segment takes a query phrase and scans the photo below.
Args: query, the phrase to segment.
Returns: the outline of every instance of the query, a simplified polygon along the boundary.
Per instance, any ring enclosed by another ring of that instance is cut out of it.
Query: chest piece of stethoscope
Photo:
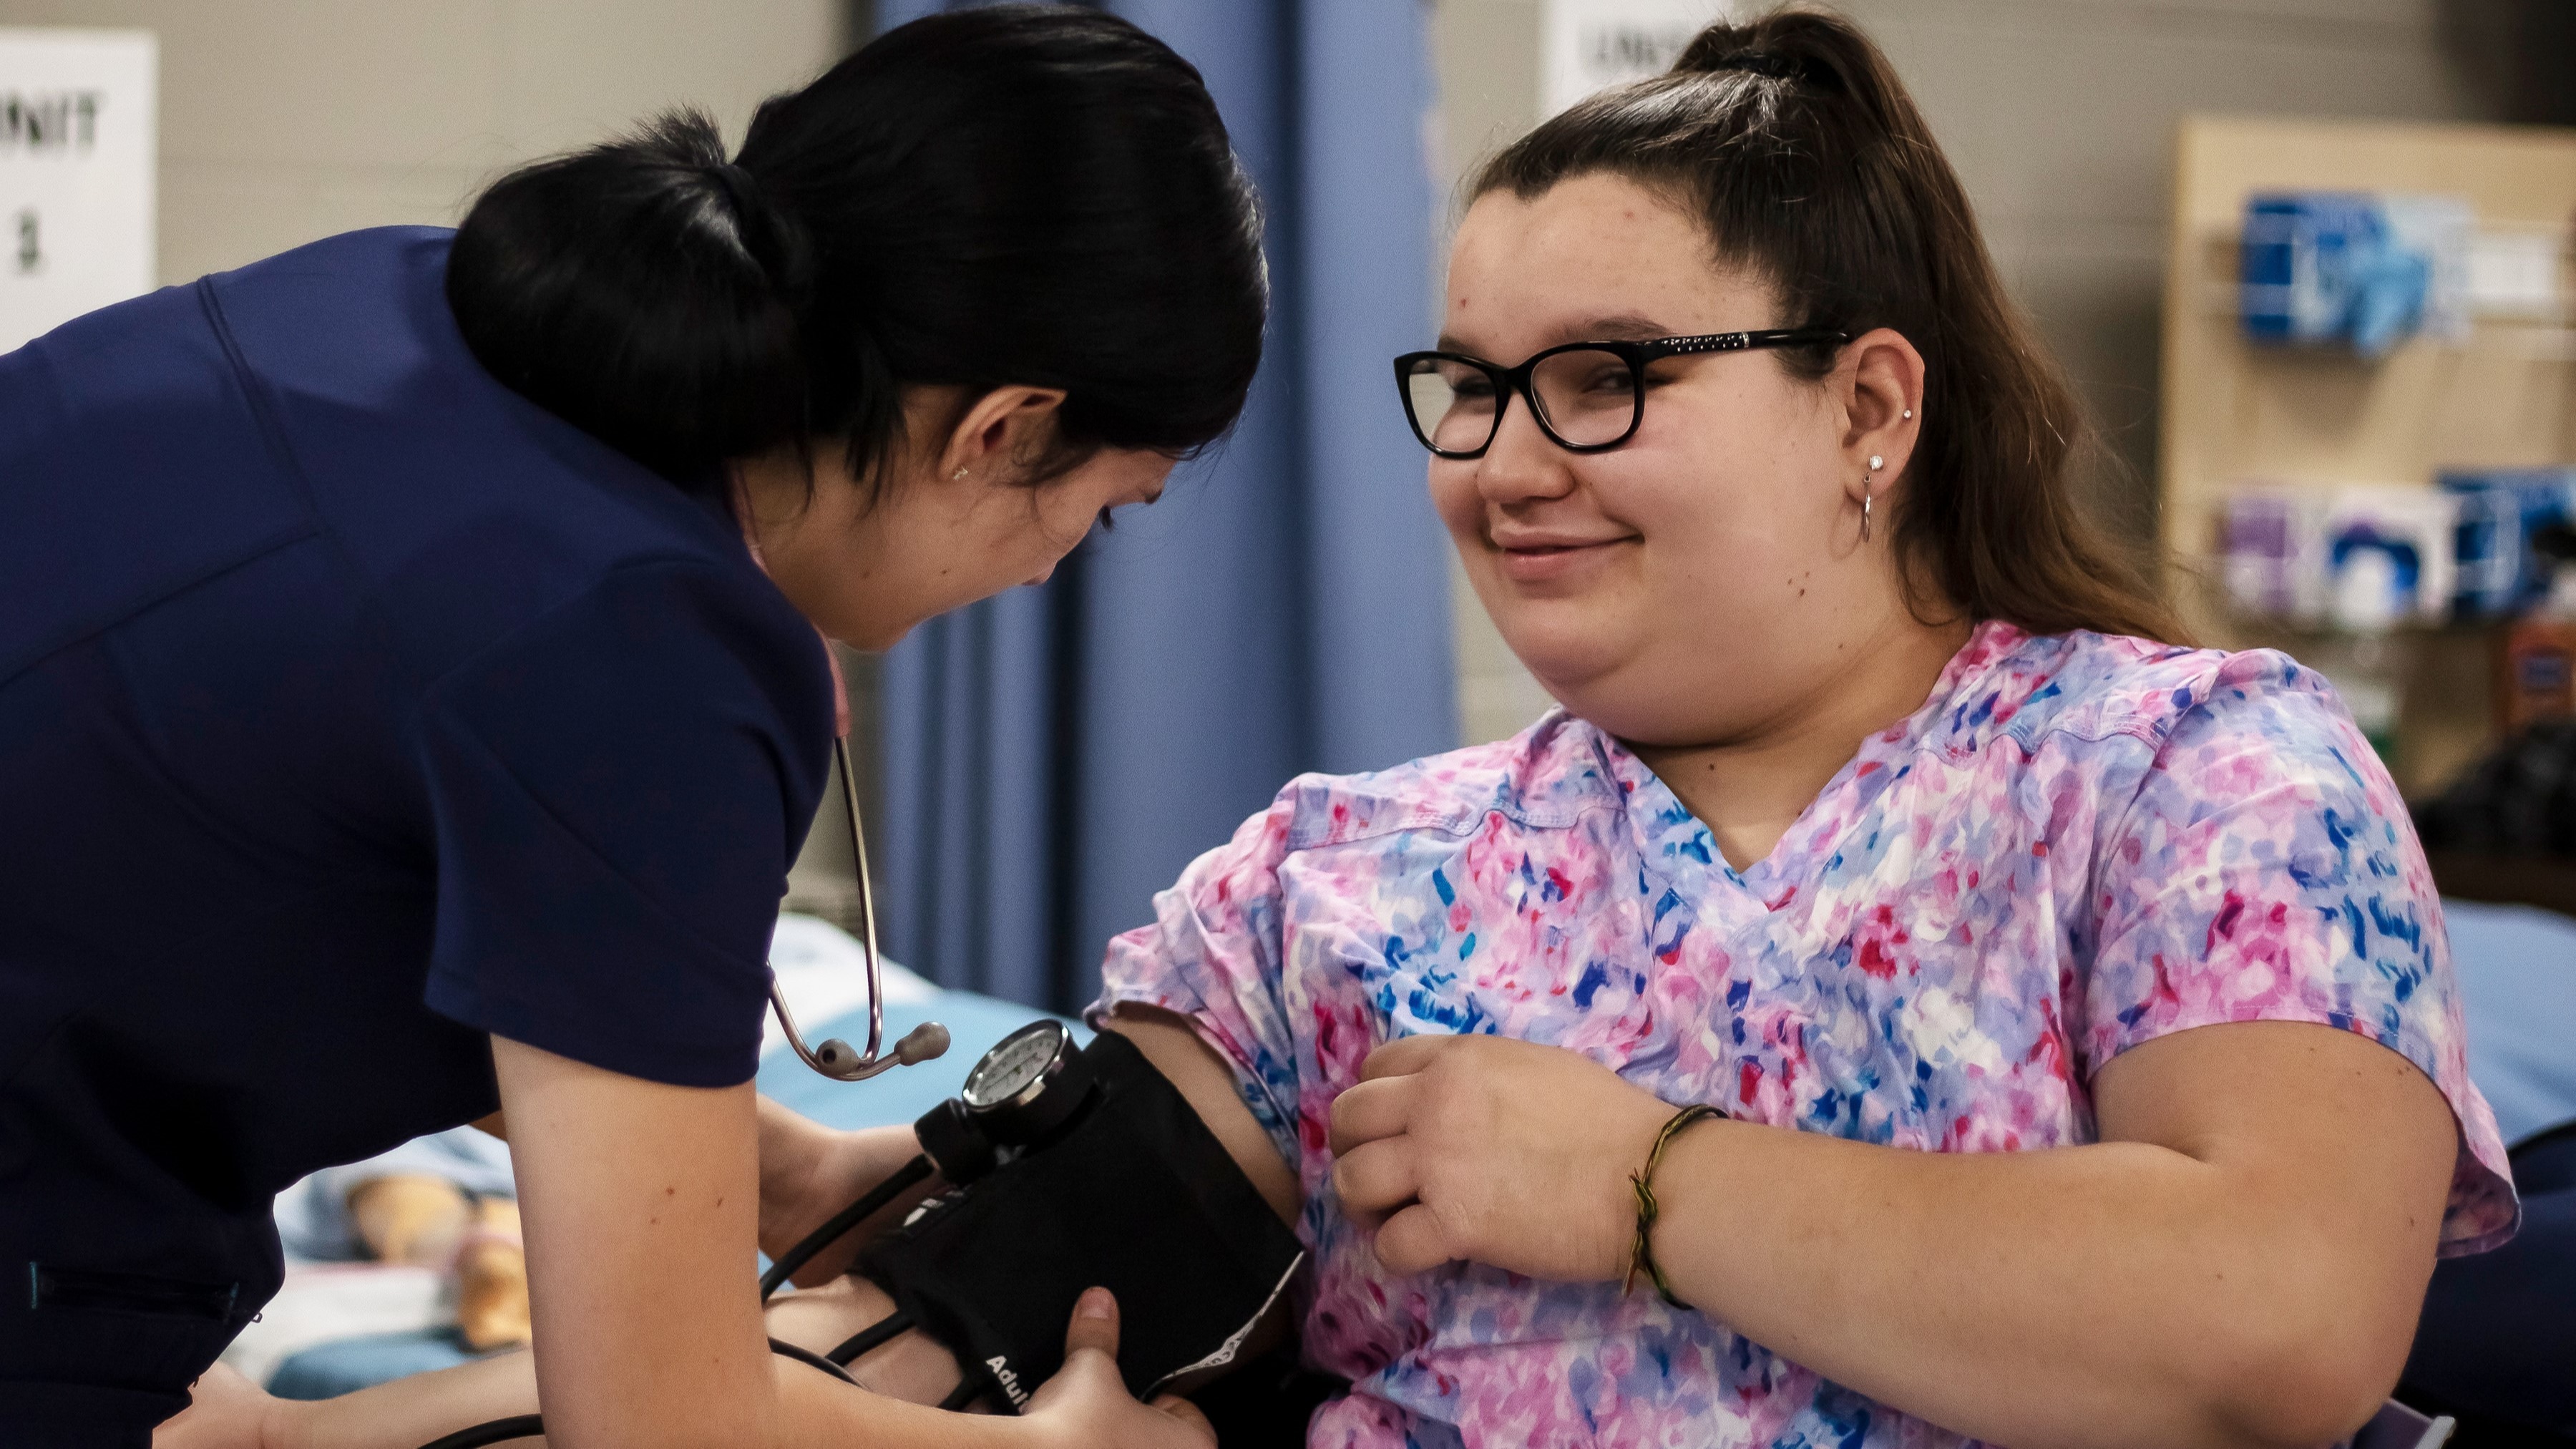
[[[1094,1078],[1067,1026],[1056,1020],[1040,1020],[1014,1031],[994,1046],[968,1073],[960,1096],[942,1102],[914,1124],[922,1149],[949,1182],[962,1185],[992,1169],[1002,1153],[1042,1143],[1073,1120],[1094,1095]]]

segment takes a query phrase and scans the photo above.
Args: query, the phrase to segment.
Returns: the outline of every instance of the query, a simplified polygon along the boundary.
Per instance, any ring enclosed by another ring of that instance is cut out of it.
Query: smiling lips
[[[1539,535],[1528,535],[1493,539],[1504,575],[1518,582],[1529,583],[1560,580],[1601,560],[1615,547],[1636,541],[1634,537],[1580,538]]]

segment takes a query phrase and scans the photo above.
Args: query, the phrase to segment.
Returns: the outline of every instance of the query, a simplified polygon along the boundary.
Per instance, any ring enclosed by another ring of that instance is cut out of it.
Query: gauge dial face
[[[1049,1066],[1054,1062],[1069,1037],[1061,1024],[1055,1022],[1036,1022],[1013,1033],[998,1044],[969,1072],[961,1095],[969,1108],[986,1109],[1012,1102],[1041,1080]]]

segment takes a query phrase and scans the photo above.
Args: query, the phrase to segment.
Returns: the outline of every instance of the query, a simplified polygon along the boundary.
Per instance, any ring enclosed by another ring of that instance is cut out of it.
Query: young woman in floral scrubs
[[[1312,1445],[2326,1445],[2367,1419],[2398,1376],[2433,1260],[2501,1242],[2517,1213],[2490,1113],[2468,1080],[2438,900],[2396,789],[2326,684],[2282,654],[2197,650],[2068,499],[2072,399],[2004,300],[1956,179],[1881,56],[1844,21],[1793,13],[1705,32],[1672,74],[1578,104],[1488,165],[1455,242],[1441,355],[1399,364],[1438,505],[1486,609],[1562,707],[1514,738],[1364,776],[1302,778],[1156,900],[1156,922],[1113,943],[1097,1013],[1168,1061],[1212,1055],[1240,1090],[1207,1114],[1230,1141],[1267,1139],[1293,1171],[1315,1272],[1301,1308],[1306,1361],[1355,1382],[1310,1424]],[[1639,1263],[1637,1174],[1678,1106],[1720,1109],[1673,1135],[1650,1180],[1659,1213]],[[1649,345],[1565,357],[1513,376],[1522,358],[1585,340]]]

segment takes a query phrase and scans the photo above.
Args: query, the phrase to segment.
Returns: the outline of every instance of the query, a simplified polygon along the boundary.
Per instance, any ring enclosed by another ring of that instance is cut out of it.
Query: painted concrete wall
[[[342,230],[386,223],[452,223],[481,181],[513,162],[599,139],[666,105],[689,101],[712,110],[735,137],[762,96],[806,80],[841,54],[849,24],[847,0],[413,0],[0,0],[0,25],[142,27],[159,33],[162,69],[159,270],[165,283],[187,280]]]

